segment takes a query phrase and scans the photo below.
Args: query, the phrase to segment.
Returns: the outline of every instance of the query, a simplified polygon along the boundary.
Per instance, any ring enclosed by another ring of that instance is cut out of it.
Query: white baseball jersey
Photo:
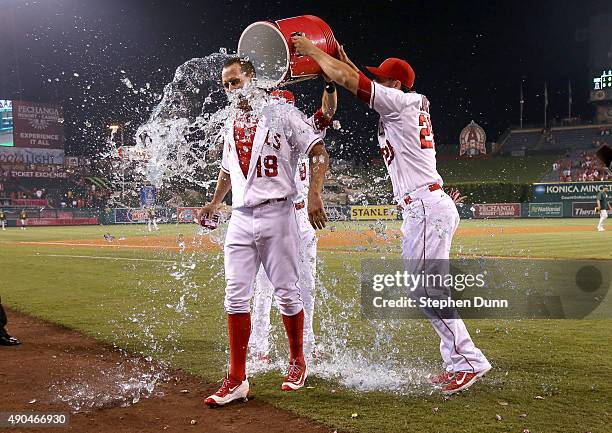
[[[294,201],[298,192],[295,181],[297,163],[300,154],[308,155],[313,145],[321,140],[320,135],[314,132],[312,127],[298,109],[285,104],[282,115],[277,114],[278,107],[270,106],[270,110],[264,109],[260,119],[253,122],[254,135],[251,140],[252,148],[248,150],[250,157],[246,176],[243,171],[244,161],[241,167],[239,151],[236,146],[236,131],[241,128],[236,126],[237,117],[230,118],[224,129],[224,144],[221,169],[230,175],[232,187],[232,208],[252,207],[270,199],[287,198]]]
[[[309,187],[309,160],[307,156],[303,156],[299,158],[295,178],[297,193],[294,203],[304,202],[307,200]]]
[[[400,203],[405,195],[425,186],[435,184],[443,185],[436,168],[434,140],[429,111],[429,102],[425,96],[417,93],[407,93],[372,82],[361,73],[357,96],[380,114],[378,133],[379,145],[393,185],[394,198]],[[459,223],[459,216],[455,205],[450,197],[441,189],[424,189],[413,194],[419,199],[405,205],[403,212],[403,221],[401,230],[403,235],[402,255],[406,264],[431,259],[448,260],[453,235]],[[491,365],[483,354],[474,344],[462,319],[447,319],[430,317],[431,323],[441,339],[440,351],[448,372],[478,372],[490,369]]]
[[[429,101],[425,96],[417,93],[405,93],[399,90],[385,87],[368,79],[365,75],[361,74],[357,96],[380,114],[378,133],[379,146],[392,182],[394,197],[398,202],[407,194],[424,186],[437,183],[442,185],[442,180],[437,171],[434,142],[434,138],[429,111]]]
[[[298,193],[294,201],[295,203],[306,202],[308,196],[310,177],[310,169],[308,156],[304,155],[299,158],[296,172],[295,181]],[[305,121],[312,127],[315,132],[321,139],[325,138],[327,127],[331,125],[332,121],[331,118],[325,117],[320,109],[312,116]]]

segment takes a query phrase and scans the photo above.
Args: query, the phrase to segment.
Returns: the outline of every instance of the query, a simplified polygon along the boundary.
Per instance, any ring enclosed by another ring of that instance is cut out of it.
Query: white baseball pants
[[[253,295],[255,278],[261,264],[274,287],[274,294],[282,314],[292,316],[303,310],[303,303],[300,294],[298,271],[298,259],[299,237],[293,204],[289,199],[250,208],[245,207],[232,210],[224,246],[226,291],[224,304],[227,314],[250,313],[250,301]]]
[[[459,216],[456,206],[450,197],[441,190],[431,191],[426,187],[410,195],[413,201],[403,209],[403,222],[401,230],[403,235],[402,254],[404,259],[410,264],[429,259],[436,259],[448,261],[452,239],[459,223]],[[440,351],[447,371],[460,372],[460,371],[477,372],[490,368],[489,362],[479,349],[475,346],[462,319],[438,318],[429,319],[440,338]]]
[[[151,233],[152,229],[159,230],[157,224],[156,219],[154,218],[150,219],[148,219],[147,224],[149,233],[150,231]]]
[[[604,229],[604,222],[608,217],[608,211],[604,209],[603,208],[600,212],[600,216],[598,226],[597,225],[598,230],[603,231]]]
[[[317,242],[316,233],[309,220],[306,207],[295,211],[299,232],[299,282],[300,292],[304,307],[304,353],[310,353],[314,349],[315,339],[313,328],[313,314],[314,308]],[[249,347],[252,353],[262,356],[267,355],[269,350],[270,313],[274,289],[272,283],[261,266],[256,277],[252,319],[252,331],[249,343]]]

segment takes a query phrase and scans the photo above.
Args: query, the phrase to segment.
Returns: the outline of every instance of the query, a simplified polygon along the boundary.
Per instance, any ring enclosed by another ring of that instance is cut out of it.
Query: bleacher
[[[512,129],[504,135],[501,144],[501,153],[517,155],[566,153],[567,151],[584,150],[588,150],[596,148],[603,142],[612,143],[612,135],[608,132],[612,130],[612,125],[578,125],[574,126],[567,126],[553,127],[544,131],[540,128],[520,129]]]
[[[567,127],[565,128],[553,128],[551,135],[552,145],[560,149],[567,150],[590,149],[594,148],[594,142],[602,138],[601,132],[601,128],[597,127]]]
[[[541,129],[519,129],[515,130],[511,130],[503,143],[502,151],[505,153],[511,154],[515,152],[526,152],[535,150],[542,139],[542,133]]]

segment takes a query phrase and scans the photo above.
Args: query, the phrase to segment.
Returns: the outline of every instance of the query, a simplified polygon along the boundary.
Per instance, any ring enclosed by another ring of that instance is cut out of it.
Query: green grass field
[[[22,243],[93,239],[101,240],[105,232],[153,246],[160,236],[193,235],[195,226],[161,226],[161,231],[149,236],[142,226],[83,227],[11,229],[0,233],[1,293],[3,301],[8,307],[70,327],[129,350],[146,353],[213,382],[224,376],[227,344],[225,318],[222,307],[223,286],[223,261],[218,251],[179,251],[160,248],[106,248],[102,246],[53,245]],[[422,384],[401,392],[359,391],[341,384],[331,376],[309,378],[309,387],[289,396],[279,390],[279,370],[253,376],[256,397],[343,431],[448,433],[469,432],[522,432],[526,427],[532,432],[609,432],[612,419],[610,320],[468,320],[468,326],[476,342],[495,367],[486,378],[467,392],[446,400]],[[371,244],[368,250],[321,248],[319,271],[326,296],[319,296],[314,327],[318,334],[337,338],[345,353],[360,353],[382,362],[392,360],[431,370],[439,358],[437,337],[427,322],[409,321],[380,324],[365,320],[359,313],[359,270],[361,258],[398,253],[399,242],[393,230],[388,245]],[[594,219],[544,220],[463,221],[454,242],[453,254],[579,259],[612,260],[612,231],[596,233]],[[387,354],[372,349],[372,341],[355,338],[372,334],[373,325],[384,331]],[[337,235],[348,230],[368,230],[372,223],[334,223],[337,233],[323,232],[321,237]],[[279,316],[274,313],[275,335],[281,335]],[[395,221],[387,229],[398,229]],[[560,226],[558,232],[545,231]]]

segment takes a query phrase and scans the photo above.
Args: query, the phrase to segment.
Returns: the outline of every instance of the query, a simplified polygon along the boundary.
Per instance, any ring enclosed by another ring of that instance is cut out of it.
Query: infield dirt
[[[152,396],[130,406],[122,407],[119,402],[96,409],[84,410],[74,413],[68,404],[59,400],[52,385],[72,380],[76,372],[85,372],[94,383],[96,378],[134,357],[120,352],[109,346],[71,330],[9,310],[9,332],[22,340],[22,346],[0,347],[0,382],[1,412],[70,412],[69,426],[60,428],[29,428],[7,429],[7,431],[32,432],[73,432],[119,433],[164,431],[171,432],[213,432],[217,433],[236,432],[246,433],[279,432],[324,433],[332,430],[257,400],[257,382],[251,383],[255,398],[247,403],[235,403],[221,409],[208,409],[202,405],[203,398],[216,390],[217,385],[203,382],[195,376],[176,370],[169,371],[169,378],[158,385]]]

